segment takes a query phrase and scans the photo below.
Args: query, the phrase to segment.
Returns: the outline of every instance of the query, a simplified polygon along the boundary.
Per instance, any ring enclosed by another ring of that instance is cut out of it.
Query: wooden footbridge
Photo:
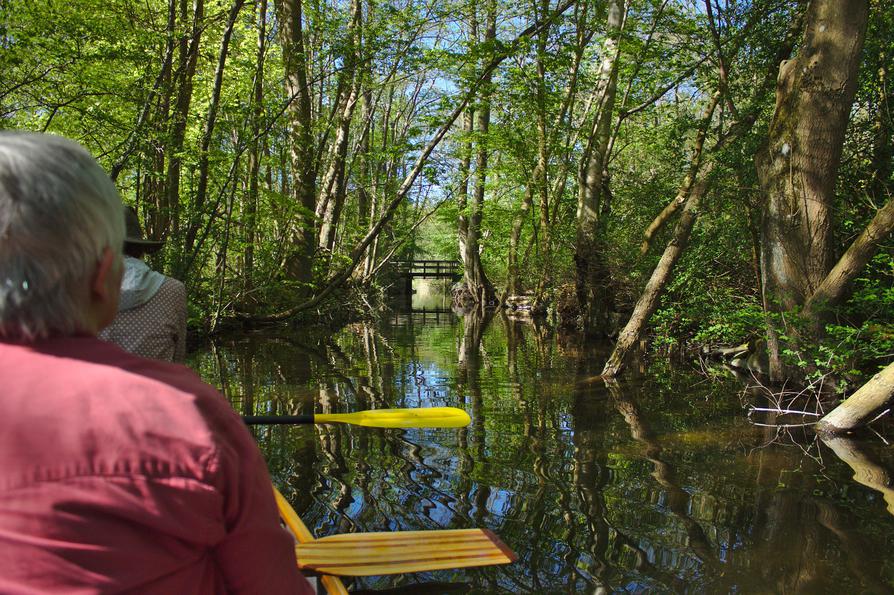
[[[461,278],[461,265],[458,261],[444,260],[415,260],[411,261],[396,261],[391,263],[391,269],[397,280],[397,290],[404,295],[411,295],[413,291],[412,285],[415,278],[423,278],[435,279],[442,278],[451,279],[455,281]]]
[[[458,278],[460,275],[460,263],[456,261],[442,260],[415,260],[413,261],[397,261],[393,263],[394,270],[398,275],[411,278]]]

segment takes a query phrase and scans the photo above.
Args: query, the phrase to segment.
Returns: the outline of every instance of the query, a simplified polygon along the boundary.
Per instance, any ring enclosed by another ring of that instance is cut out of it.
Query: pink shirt
[[[140,592],[150,594],[277,593],[311,593],[310,586],[297,570],[292,539],[280,526],[267,468],[249,432],[223,397],[184,366],[138,358],[91,336],[47,340],[28,346],[0,342],[0,594]]]

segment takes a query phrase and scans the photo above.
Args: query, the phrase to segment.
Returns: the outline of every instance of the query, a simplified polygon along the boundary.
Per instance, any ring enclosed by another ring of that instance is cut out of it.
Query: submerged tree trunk
[[[821,435],[822,442],[827,446],[844,462],[854,470],[854,480],[861,484],[879,492],[883,497],[887,505],[887,510],[894,516],[894,475],[887,469],[867,456],[860,448],[860,444],[843,436]]]
[[[584,329],[608,332],[608,315],[613,306],[609,284],[609,273],[607,267],[604,241],[606,204],[608,199],[604,191],[607,184],[607,163],[617,85],[620,37],[625,14],[625,0],[611,0],[608,5],[606,38],[601,51],[600,82],[598,109],[580,166],[577,213],[577,227],[575,247],[576,281],[576,295]]]
[[[809,5],[804,40],[797,57],[780,65],[775,108],[767,143],[756,158],[759,182],[766,201],[762,231],[761,259],[765,310],[771,312],[789,312],[802,306],[824,280],[832,265],[832,203],[844,137],[857,84],[859,60],[867,25],[868,0],[815,0]],[[780,357],[780,332],[796,334],[798,329],[776,329],[772,321],[768,336],[771,381],[782,381],[789,375]]]

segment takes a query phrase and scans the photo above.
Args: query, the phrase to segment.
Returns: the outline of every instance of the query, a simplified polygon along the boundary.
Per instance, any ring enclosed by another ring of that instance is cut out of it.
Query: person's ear
[[[103,252],[94,274],[90,289],[92,294],[100,301],[106,301],[112,298],[112,294],[120,281],[113,278],[115,275],[116,254],[107,246]]]

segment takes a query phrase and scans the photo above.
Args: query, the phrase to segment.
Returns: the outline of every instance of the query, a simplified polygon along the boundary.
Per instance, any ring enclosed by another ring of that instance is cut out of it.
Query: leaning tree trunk
[[[663,291],[669,280],[674,266],[686,248],[693,227],[697,219],[700,200],[708,190],[707,170],[700,179],[691,189],[673,235],[641,295],[626,325],[619,335],[615,347],[602,372],[602,376],[608,378],[615,377],[621,370],[625,364],[628,354],[636,347],[651,316],[658,307]]]
[[[606,171],[617,85],[620,37],[625,13],[625,0],[610,0],[608,9],[607,34],[601,51],[600,82],[598,109],[580,166],[577,214],[577,226],[575,252],[577,300],[584,328],[608,332],[608,316],[613,304],[611,297],[605,250],[605,218],[599,215],[608,211],[603,202],[609,200],[604,191],[606,184]]]
[[[634,311],[621,333],[615,348],[601,373],[606,377],[614,377],[621,371],[629,354],[636,346],[642,336],[651,315],[657,307],[661,296],[670,278],[672,268],[681,255],[697,217],[698,204],[708,190],[707,178],[716,165],[715,155],[703,158],[703,148],[705,132],[710,125],[715,111],[723,95],[718,88],[707,108],[702,123],[702,127],[695,140],[690,169],[682,183],[678,195],[683,197],[683,211],[670,241],[635,307]],[[757,118],[757,111],[760,107],[760,100],[771,87],[775,76],[775,64],[788,56],[801,29],[801,19],[797,16],[777,51],[777,60],[771,70],[767,72],[761,84],[754,88],[748,110],[718,142],[712,152],[716,152],[749,132]]]
[[[867,423],[894,398],[894,363],[891,363],[852,395],[821,419],[817,426],[817,430],[826,433],[843,433],[862,427]]]
[[[651,316],[657,308],[664,290],[670,278],[673,268],[686,248],[694,225],[697,219],[699,203],[708,190],[708,177],[715,164],[711,160],[701,168],[704,140],[713,118],[714,113],[721,99],[721,94],[719,90],[713,96],[708,106],[695,142],[690,168],[674,201],[682,199],[684,207],[671,239],[645,287],[627,323],[619,335],[614,349],[602,371],[603,377],[614,377],[621,371],[629,354],[638,344]]]
[[[766,201],[762,231],[761,259],[765,310],[772,312],[786,312],[801,307],[819,286],[832,266],[831,237],[834,190],[844,137],[857,84],[859,60],[867,25],[868,0],[815,0],[809,5],[804,41],[797,57],[780,65],[775,108],[767,143],[756,158],[759,182]],[[768,338],[771,380],[781,381],[789,374],[781,359],[780,332],[794,336],[796,329],[777,329],[771,320]]]
[[[882,242],[894,232],[894,197],[876,214],[864,230],[839,260],[807,301],[803,310],[804,316],[811,320],[823,321],[832,308],[842,302],[851,283],[878,251]]]

